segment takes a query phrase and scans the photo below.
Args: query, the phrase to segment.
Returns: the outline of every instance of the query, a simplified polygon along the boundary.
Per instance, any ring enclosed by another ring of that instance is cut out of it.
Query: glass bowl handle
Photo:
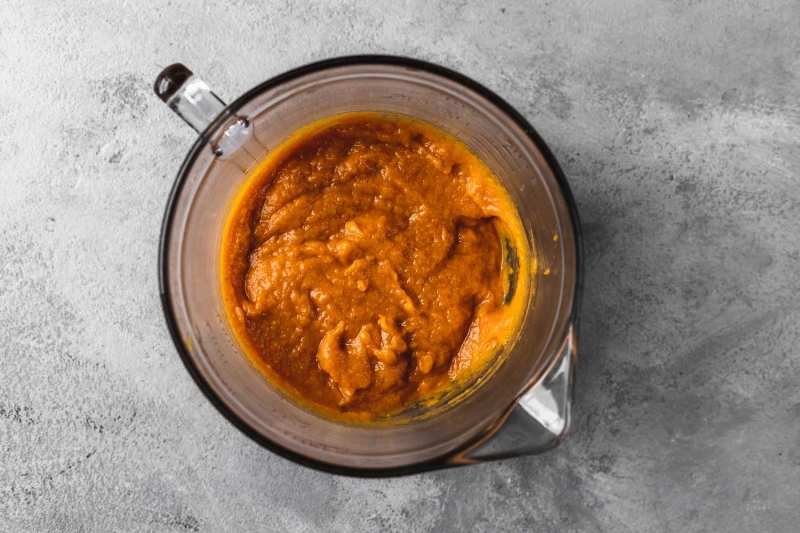
[[[250,121],[247,117],[232,114],[227,110],[226,105],[210,88],[207,84],[183,64],[175,63],[165,68],[157,77],[154,84],[154,92],[166,105],[202,136],[207,135],[209,144],[214,154],[224,160],[230,160],[244,171],[258,158],[263,154],[264,148],[254,135],[253,128]],[[215,133],[206,131],[223,114],[227,114],[231,118],[220,128],[215,128]]]
[[[450,464],[468,464],[523,455],[542,453],[555,447],[565,440],[569,431],[574,372],[577,360],[577,344],[576,325],[574,322],[570,327],[558,355],[543,379],[521,396],[513,407],[473,445],[449,459]]]
[[[158,75],[154,84],[154,90],[157,96],[173,111],[185,121],[196,131],[201,134],[211,123],[225,109],[226,105],[217,95],[213,93],[207,84],[183,64],[176,63],[167,67]]]

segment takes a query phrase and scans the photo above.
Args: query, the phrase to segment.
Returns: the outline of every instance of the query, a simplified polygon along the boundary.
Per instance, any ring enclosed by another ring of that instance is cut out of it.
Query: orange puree
[[[450,387],[486,367],[515,332],[528,288],[525,276],[512,275],[511,268],[527,273],[529,252],[518,215],[508,195],[486,166],[459,141],[430,125],[397,116],[372,113],[354,113],[335,116],[301,129],[255,167],[236,198],[224,229],[221,257],[222,294],[230,327],[249,358],[278,387],[303,402],[329,412],[381,416]],[[509,247],[515,249],[519,264],[507,261]]]

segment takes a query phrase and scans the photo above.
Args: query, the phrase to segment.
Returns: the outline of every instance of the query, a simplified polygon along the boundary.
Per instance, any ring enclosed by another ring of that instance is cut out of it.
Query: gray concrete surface
[[[633,0],[496,2],[218,2],[2,0],[0,12],[0,532],[72,532],[417,531],[796,532],[800,526],[800,128],[800,6],[797,0]],[[330,56],[371,52],[411,55],[453,67],[495,89],[527,116],[549,142],[571,181],[586,229],[586,284],[573,439],[547,455],[390,480],[344,479],[298,467],[261,449],[228,424],[201,395],[181,365],[163,324],[157,291],[156,258],[162,211],[173,177],[195,136],[151,94],[151,82],[161,67],[178,60],[194,68],[227,100],[283,70]]]

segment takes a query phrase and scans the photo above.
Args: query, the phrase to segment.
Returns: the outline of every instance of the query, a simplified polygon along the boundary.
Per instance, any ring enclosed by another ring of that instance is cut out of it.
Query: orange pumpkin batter
[[[507,244],[516,250],[521,272],[527,272],[528,249],[518,214],[507,194],[483,163],[460,142],[430,125],[397,116],[355,113],[333,117],[301,129],[254,168],[234,201],[224,229],[221,256],[222,295],[231,329],[251,361],[286,393],[329,412],[385,415],[460,381],[489,362],[515,332],[528,282],[520,275],[515,287],[509,286],[511,264],[504,260]]]

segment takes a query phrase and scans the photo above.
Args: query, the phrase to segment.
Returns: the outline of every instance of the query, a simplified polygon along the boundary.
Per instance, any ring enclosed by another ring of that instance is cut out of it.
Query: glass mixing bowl
[[[201,80],[181,64],[171,65],[158,76],[154,88],[159,97],[200,134],[180,168],[164,217],[159,261],[161,297],[166,320],[176,347],[194,381],[218,410],[245,434],[272,451],[297,462],[331,472],[367,476],[395,475],[545,451],[559,444],[567,436],[576,352],[576,330],[581,277],[579,224],[575,205],[565,178],[551,152],[529,123],[505,101],[484,87],[454,71],[416,60],[384,56],[343,57],[304,66],[262,83],[227,106]],[[469,384],[458,401],[442,402],[427,413],[404,413],[396,424],[358,425],[328,419],[294,402],[270,383],[248,360],[230,332],[220,295],[219,256],[221,233],[232,199],[246,177],[246,170],[300,127],[329,116],[352,111],[374,111],[408,115],[452,133],[481,157],[503,183],[520,212],[536,267],[517,276],[531,276],[527,310],[516,336],[483,378]]]

